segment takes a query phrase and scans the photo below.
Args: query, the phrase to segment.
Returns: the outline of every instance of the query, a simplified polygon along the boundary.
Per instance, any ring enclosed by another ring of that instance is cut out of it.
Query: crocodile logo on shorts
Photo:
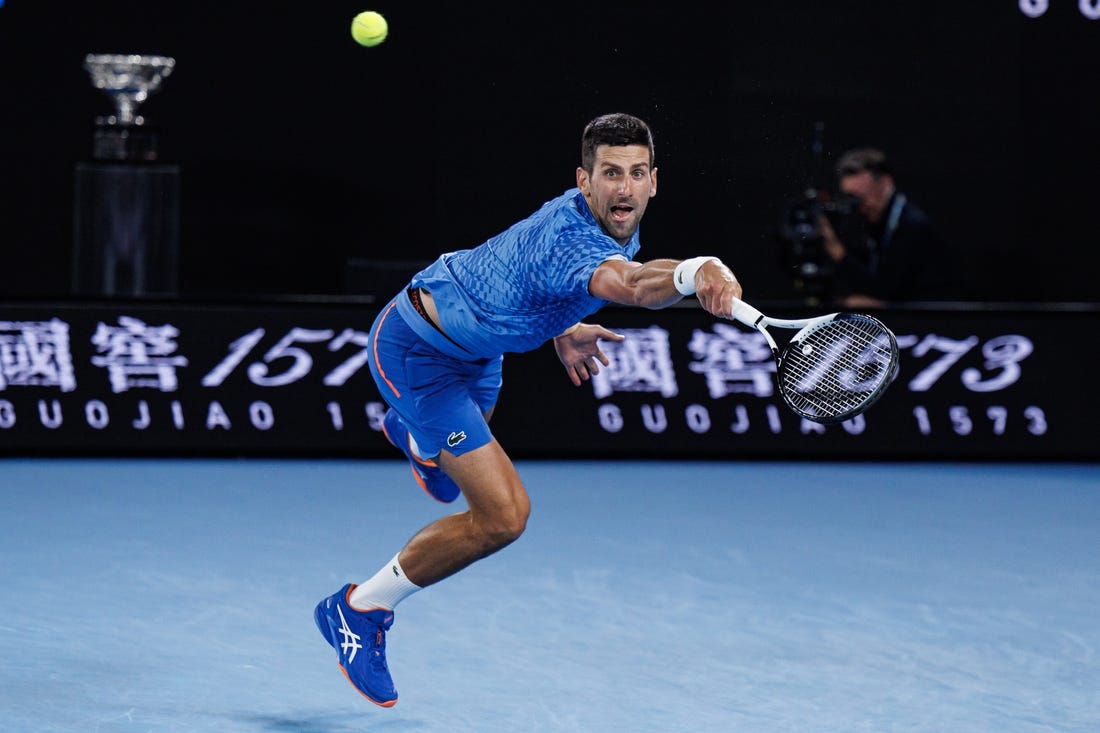
[[[460,443],[465,440],[467,436],[463,430],[458,432],[453,432],[448,436],[447,441],[448,446],[452,448],[456,446]]]

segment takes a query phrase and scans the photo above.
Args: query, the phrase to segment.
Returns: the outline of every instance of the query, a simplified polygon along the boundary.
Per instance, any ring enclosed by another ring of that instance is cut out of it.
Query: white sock
[[[351,592],[349,600],[353,607],[363,610],[377,608],[394,609],[399,602],[421,589],[406,577],[398,559],[400,552],[390,562],[384,566],[370,579],[354,588]]]

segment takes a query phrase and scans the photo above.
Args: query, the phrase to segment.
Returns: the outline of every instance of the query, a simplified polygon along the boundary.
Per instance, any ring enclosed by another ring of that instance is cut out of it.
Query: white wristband
[[[703,264],[709,261],[719,261],[719,258],[711,256],[701,256],[682,261],[674,268],[673,279],[674,285],[679,293],[685,296],[689,296],[695,294],[696,290],[695,285],[695,276],[697,272]]]

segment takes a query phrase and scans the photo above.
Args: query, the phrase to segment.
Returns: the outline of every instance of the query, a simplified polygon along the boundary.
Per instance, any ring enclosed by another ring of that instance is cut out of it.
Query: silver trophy
[[[90,54],[85,57],[84,67],[89,72],[94,86],[110,95],[114,100],[116,111],[114,115],[97,118],[93,146],[93,157],[99,160],[155,160],[157,156],[156,131],[146,125],[146,119],[137,113],[138,106],[160,87],[162,82],[174,69],[175,59],[166,56],[129,54]]]

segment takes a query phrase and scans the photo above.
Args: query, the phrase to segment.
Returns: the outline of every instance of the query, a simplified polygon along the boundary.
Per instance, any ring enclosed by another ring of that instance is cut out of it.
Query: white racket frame
[[[829,322],[839,315],[839,312],[805,319],[784,319],[770,318],[751,305],[739,299],[733,299],[731,317],[735,320],[757,330],[764,335],[774,354],[778,356],[780,352],[775,340],[766,329],[771,326],[788,329],[800,329],[805,330],[814,328],[823,323]],[[791,340],[798,340],[798,333]]]

